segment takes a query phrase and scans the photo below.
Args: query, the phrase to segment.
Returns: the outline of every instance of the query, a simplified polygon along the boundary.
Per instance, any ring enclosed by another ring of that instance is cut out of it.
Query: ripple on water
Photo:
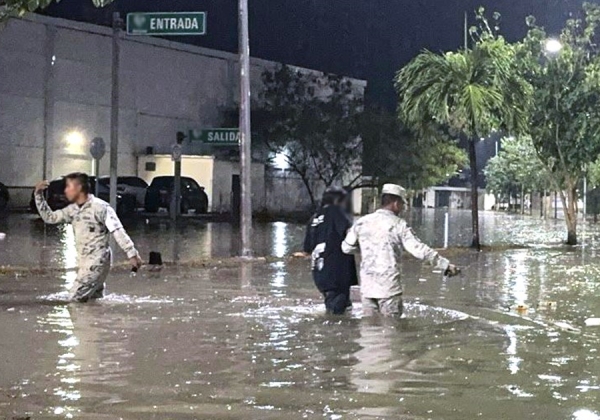
[[[100,299],[95,300],[94,303],[103,304],[165,304],[174,303],[174,300],[169,298],[157,298],[150,296],[140,296],[111,293]],[[65,291],[41,296],[37,298],[40,300],[46,302],[61,304],[65,304],[70,303],[69,297],[69,293]]]
[[[292,303],[290,299],[272,299],[268,298],[253,299],[241,298],[233,299],[232,303],[248,303],[260,305],[257,307],[249,308],[240,313],[233,313],[228,316],[270,320],[286,318],[293,322],[298,322],[313,319],[325,315],[325,308],[323,304],[312,301],[300,302],[295,301],[290,305],[285,303]],[[456,310],[417,303],[409,303],[404,303],[404,313],[401,319],[421,324],[434,325],[446,324],[465,320],[469,318],[468,314]],[[362,308],[362,304],[358,303],[354,303],[352,309],[345,317],[356,318],[359,319],[363,318]],[[344,317],[338,317],[341,321]]]

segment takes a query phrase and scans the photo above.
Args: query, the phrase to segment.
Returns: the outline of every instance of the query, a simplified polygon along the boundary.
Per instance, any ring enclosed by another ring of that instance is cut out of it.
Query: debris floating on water
[[[553,301],[540,301],[536,308],[539,310],[555,310],[557,306],[557,302]]]
[[[600,318],[589,318],[584,321],[586,326],[600,326]]]

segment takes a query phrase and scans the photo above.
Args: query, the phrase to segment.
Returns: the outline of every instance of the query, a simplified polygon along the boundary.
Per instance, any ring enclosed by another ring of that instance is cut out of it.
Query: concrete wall
[[[93,164],[88,153],[89,141],[96,136],[103,137],[108,145],[110,136],[111,62],[111,29],[102,27],[35,15],[22,19],[11,19],[0,27],[0,151],[0,181],[11,187],[28,187],[19,195],[18,189],[11,189],[13,206],[27,203],[31,187],[39,179],[56,177],[75,170],[91,172]],[[234,106],[239,95],[237,55],[148,37],[128,37],[123,35],[121,43],[119,143],[119,175],[137,174],[137,156],[144,154],[146,147],[153,147],[156,153],[169,153],[177,131],[220,126],[221,108]],[[275,68],[276,63],[252,58],[251,67],[253,94],[257,95],[261,88],[261,75],[265,69]],[[100,175],[108,173],[108,151],[100,165]],[[212,200],[221,208],[229,201],[222,194]],[[201,154],[201,145],[190,145],[186,153]]]
[[[240,166],[238,162],[231,162],[215,160],[213,179],[213,194],[214,202],[213,211],[221,213],[229,212],[231,210],[232,190],[232,177],[235,175],[240,175]],[[252,208],[254,212],[265,211],[265,165],[258,163],[252,163],[251,171],[252,193]]]
[[[310,211],[312,207],[311,201],[304,184],[299,176],[292,173],[279,171],[268,174],[265,183],[266,207],[271,212],[275,214],[283,214]],[[315,184],[315,197],[320,198],[323,192],[323,188]]]

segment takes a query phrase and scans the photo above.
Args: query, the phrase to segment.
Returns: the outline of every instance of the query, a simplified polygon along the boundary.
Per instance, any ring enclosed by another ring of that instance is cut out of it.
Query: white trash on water
[[[589,318],[584,321],[586,326],[600,326],[600,318]]]

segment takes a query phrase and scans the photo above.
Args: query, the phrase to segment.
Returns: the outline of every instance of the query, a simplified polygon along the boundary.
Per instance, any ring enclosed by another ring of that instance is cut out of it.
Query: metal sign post
[[[173,191],[171,199],[171,207],[170,211],[172,220],[176,221],[181,211],[181,170],[182,148],[181,144],[185,137],[182,132],[177,132],[177,143],[173,145],[172,152],[172,160],[174,163],[174,178]]]
[[[99,192],[99,177],[100,161],[106,153],[106,146],[104,140],[100,137],[96,137],[91,141],[90,148],[90,153],[94,161],[94,174],[96,178],[94,195],[98,198]]]

